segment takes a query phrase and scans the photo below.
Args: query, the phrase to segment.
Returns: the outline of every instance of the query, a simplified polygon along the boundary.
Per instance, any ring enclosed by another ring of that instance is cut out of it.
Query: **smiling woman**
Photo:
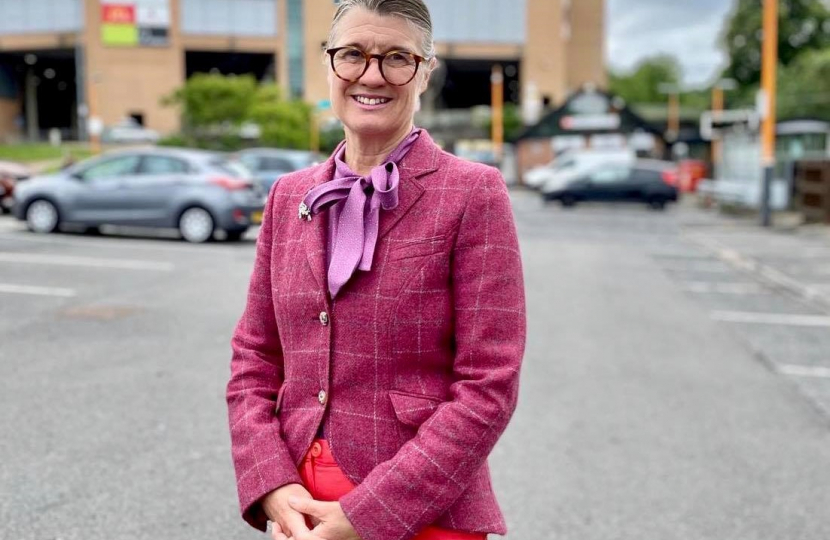
[[[344,125],[345,139],[325,163],[284,176],[272,188],[265,208],[247,305],[235,331],[227,397],[242,517],[263,531],[271,520],[273,539],[306,538],[333,540],[483,540],[488,533],[506,534],[506,526],[492,488],[486,459],[515,410],[525,335],[525,305],[519,249],[508,194],[498,169],[457,159],[438,148],[425,130],[414,127],[413,119],[435,63],[431,18],[423,0],[342,0],[334,18],[325,55],[332,108]]]

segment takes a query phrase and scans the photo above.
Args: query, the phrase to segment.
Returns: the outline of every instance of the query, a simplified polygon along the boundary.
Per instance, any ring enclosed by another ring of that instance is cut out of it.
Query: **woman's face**
[[[340,79],[333,71],[327,54],[330,95],[333,111],[343,123],[347,131],[359,137],[382,137],[396,134],[411,124],[420,94],[426,90],[428,81],[429,61],[422,62],[414,79],[403,86],[390,85],[382,76],[376,59],[372,59],[367,70],[357,82],[350,82]],[[328,44],[329,48],[352,46],[371,54],[383,54],[393,50],[423,55],[419,45],[422,36],[416,29],[400,17],[377,15],[359,7],[348,12],[341,20],[336,28],[333,43]],[[365,100],[374,100],[369,104]]]

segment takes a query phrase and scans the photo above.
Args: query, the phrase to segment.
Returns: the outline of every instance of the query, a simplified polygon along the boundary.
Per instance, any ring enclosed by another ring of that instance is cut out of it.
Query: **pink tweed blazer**
[[[326,288],[326,218],[322,214],[309,221],[299,219],[298,207],[309,189],[332,178],[334,160],[281,178],[269,195],[245,308],[232,339],[231,377],[227,389],[232,450],[243,518],[263,531],[267,523],[259,501],[267,493],[288,483],[302,483],[297,470],[326,415],[326,434],[336,461],[357,487],[339,501],[347,516],[363,540],[406,540],[428,525],[472,532],[506,534],[506,526],[491,485],[487,458],[516,407],[520,367],[525,343],[526,316],[521,261],[511,207],[504,181],[496,169],[462,160],[443,152],[425,131],[400,164],[399,207],[382,214],[372,271],[356,273],[332,302]]]

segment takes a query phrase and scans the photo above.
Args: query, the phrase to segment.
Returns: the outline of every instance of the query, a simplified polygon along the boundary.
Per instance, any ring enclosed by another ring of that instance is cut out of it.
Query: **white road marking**
[[[737,282],[733,283],[723,282],[718,283],[704,282],[688,282],[683,284],[683,289],[688,292],[705,294],[710,293],[733,295],[752,295],[763,294],[767,292],[762,286],[756,283],[746,282]]]
[[[777,366],[777,371],[782,374],[792,376],[812,378],[825,378],[830,379],[830,367],[818,366],[788,365],[783,365],[778,367]]]
[[[58,236],[38,235],[28,232],[21,234],[5,233],[0,230],[0,239],[7,238],[15,241],[54,245],[58,247],[69,246],[110,248],[114,250],[145,251],[164,252],[190,254],[204,254],[213,255],[217,253],[235,254],[240,252],[240,246],[226,246],[221,243],[206,245],[193,245],[182,242],[171,242],[169,237],[160,237],[156,238],[148,237],[137,238],[131,237],[127,238],[116,236],[94,237],[72,236],[66,234]]]
[[[44,296],[68,297],[72,297],[76,296],[76,291],[72,289],[31,286],[10,284],[0,284],[0,293],[17,294]]]
[[[18,253],[0,252],[0,262],[24,264],[38,264],[68,266],[74,266],[129,270],[144,270],[166,272],[171,272],[174,268],[173,263],[122,259],[109,259],[85,257]]]
[[[715,311],[710,315],[713,320],[725,322],[790,326],[819,327],[830,327],[830,317],[824,316],[771,313],[742,312],[724,311]]]

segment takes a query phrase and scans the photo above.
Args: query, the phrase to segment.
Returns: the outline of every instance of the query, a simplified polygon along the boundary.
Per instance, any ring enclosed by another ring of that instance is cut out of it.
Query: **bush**
[[[255,79],[250,76],[226,76],[214,74],[196,74],[179,89],[162,101],[166,106],[181,106],[184,126],[183,134],[166,138],[162,144],[176,146],[191,146],[216,150],[237,150],[249,144],[240,134],[240,127],[248,121],[260,127],[260,142],[266,145],[285,148],[308,149],[310,145],[310,124],[312,108],[309,104],[296,100],[285,100],[280,88],[273,84],[257,86]]]
[[[310,145],[310,130],[311,108],[308,104],[300,101],[275,101],[265,100],[260,97],[259,101],[253,105],[248,119],[261,127],[260,141],[264,144],[281,148],[308,149]]]
[[[191,138],[181,134],[176,134],[174,135],[170,135],[162,138],[157,141],[157,146],[172,147],[191,147],[196,146],[196,141]]]
[[[332,153],[337,146],[345,137],[345,132],[341,125],[336,127],[321,130],[320,135],[320,152],[327,155]]]

